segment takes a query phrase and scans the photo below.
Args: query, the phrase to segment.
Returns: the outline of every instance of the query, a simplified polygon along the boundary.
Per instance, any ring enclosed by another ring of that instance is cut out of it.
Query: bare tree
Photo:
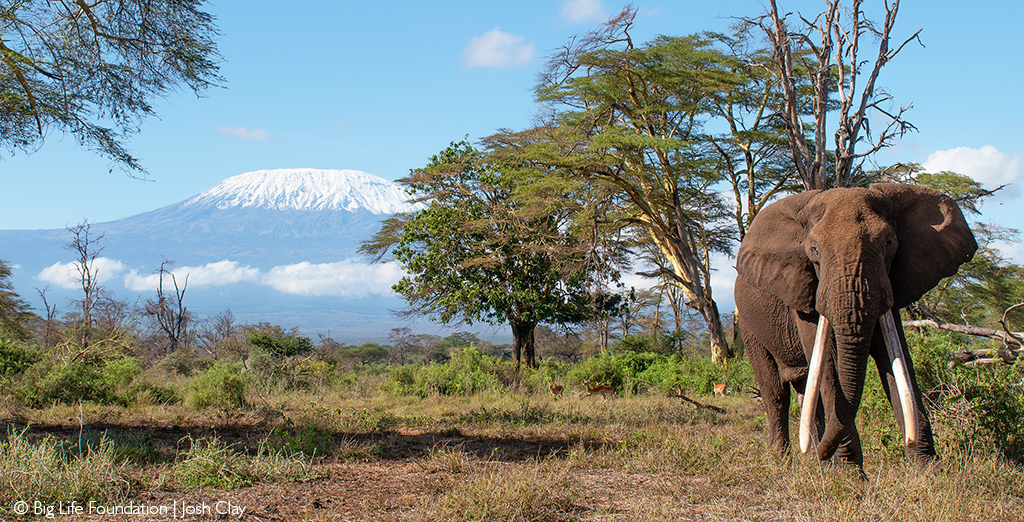
[[[184,303],[184,296],[187,288],[188,274],[184,277],[184,282],[179,286],[176,276],[167,267],[174,263],[165,259],[161,264],[158,272],[157,299],[147,299],[144,305],[144,313],[153,319],[164,334],[168,342],[165,349],[165,355],[173,352],[183,345],[187,345],[192,335],[190,327],[191,315]],[[173,294],[168,294],[164,289],[165,281],[169,277],[173,290]]]
[[[824,189],[829,187],[829,166],[834,166],[832,186],[855,186],[866,182],[862,166],[865,159],[915,127],[903,117],[912,105],[889,109],[892,95],[877,88],[876,82],[882,68],[898,54],[906,44],[918,38],[920,29],[895,48],[889,46],[899,7],[899,0],[885,0],[885,22],[879,27],[863,15],[862,0],[852,0],[848,7],[839,0],[827,0],[826,9],[810,20],[798,14],[802,27],[801,31],[790,31],[786,24],[790,14],[780,14],[776,0],[770,0],[770,12],[757,18],[745,19],[745,24],[762,28],[772,49],[773,64],[763,64],[777,75],[782,87],[784,102],[783,113],[794,163],[806,189]],[[838,127],[834,135],[834,158],[828,158],[827,114],[833,110],[838,113]],[[864,35],[873,35],[879,42],[873,63],[859,55]],[[873,135],[868,116],[869,110],[877,111],[887,122],[882,131]],[[809,109],[813,116],[813,143],[808,143],[802,114]],[[810,88],[810,99],[796,87],[802,79]],[[866,141],[866,149],[858,153],[856,145]]]
[[[232,311],[228,309],[204,321],[196,334],[197,341],[208,354],[215,360],[219,358],[219,352],[223,350],[235,355],[244,360],[248,353],[245,343],[241,338],[242,328],[234,320]]]
[[[57,317],[58,311],[56,305],[51,305],[48,301],[46,294],[50,286],[46,286],[42,290],[36,289],[44,305],[45,315],[40,317],[41,321],[39,336],[43,346],[48,348],[56,345],[60,340],[59,323]]]
[[[403,365],[407,364],[410,358],[421,349],[416,337],[412,333],[411,329],[407,327],[392,328],[388,336],[391,347],[391,351],[393,362],[399,365]]]
[[[91,225],[86,218],[78,225],[66,227],[67,231],[72,234],[71,240],[64,247],[73,251],[77,256],[75,267],[79,275],[79,279],[83,293],[83,298],[79,301],[81,312],[80,323],[82,348],[87,348],[89,343],[89,333],[94,325],[92,311],[101,293],[101,288],[99,284],[99,270],[96,266],[96,260],[103,249],[98,243],[104,239],[104,234],[96,235],[92,233]]]

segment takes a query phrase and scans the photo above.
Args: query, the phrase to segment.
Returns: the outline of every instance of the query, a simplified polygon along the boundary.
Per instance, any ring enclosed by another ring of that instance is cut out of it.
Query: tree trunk
[[[717,305],[713,300],[709,300],[704,306],[700,307],[700,311],[704,317],[707,325],[712,358],[712,361],[717,364],[722,363],[733,355],[723,329]]]
[[[514,357],[517,370],[524,361],[525,365],[530,368],[536,368],[535,341],[535,333],[536,323],[514,319],[510,321],[513,334],[513,347]]]

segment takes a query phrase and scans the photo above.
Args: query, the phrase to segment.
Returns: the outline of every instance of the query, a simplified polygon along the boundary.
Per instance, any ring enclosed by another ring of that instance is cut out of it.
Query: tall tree
[[[864,183],[863,161],[915,127],[903,117],[910,106],[891,108],[892,96],[876,85],[882,67],[894,59],[907,43],[917,39],[920,29],[896,47],[891,47],[891,36],[899,9],[899,0],[884,1],[886,17],[880,27],[867,18],[862,8],[863,0],[851,0],[849,7],[840,0],[826,0],[826,9],[810,20],[799,15],[798,29],[791,31],[788,21],[790,14],[781,14],[775,0],[770,0],[769,12],[759,17],[745,19],[746,25],[762,29],[772,51],[771,62],[765,64],[782,86],[784,102],[781,107],[794,165],[806,189],[856,186]],[[834,154],[829,155],[828,116],[833,111],[839,120],[832,138],[835,144]],[[865,37],[875,37],[877,49],[873,62],[859,53],[866,47]],[[872,133],[870,115],[884,123],[880,132]],[[805,122],[805,108],[812,107],[813,122]],[[813,132],[813,140],[808,142],[807,126]],[[865,150],[856,148],[866,142]]]
[[[724,123],[725,131],[707,136],[710,146],[718,155],[718,168],[732,190],[734,202],[733,213],[738,240],[742,241],[749,226],[758,212],[780,193],[798,191],[799,179],[794,168],[784,121],[779,110],[784,104],[780,81],[763,65],[772,61],[770,52],[756,46],[760,42],[742,27],[733,36],[709,35],[734,58],[730,61],[732,70],[744,80],[735,84],[729,89],[715,94],[711,107],[712,114],[716,123]]]
[[[654,277],[666,274],[686,294],[688,305],[701,312],[710,334],[713,360],[720,361],[731,355],[723,333],[719,312],[711,290],[711,254],[731,251],[727,206],[713,186],[721,179],[714,153],[708,151],[702,127],[712,113],[714,100],[744,80],[735,71],[733,58],[715,48],[712,41],[704,36],[660,37],[645,45],[635,46],[630,33],[636,11],[629,6],[601,28],[574,39],[550,59],[537,89],[538,100],[547,106],[549,118],[540,128],[520,135],[521,155],[562,167],[604,193],[606,220],[636,234],[636,239],[652,243],[663,256],[655,271],[642,274]]]
[[[199,94],[220,81],[217,63],[219,59],[214,41],[217,32],[212,16],[201,10],[203,0],[17,0],[0,7],[0,146],[12,152],[19,150],[31,151],[40,146],[51,129],[70,134],[83,144],[130,170],[143,170],[139,162],[121,142],[136,131],[140,119],[154,115],[153,98],[166,96],[182,85]]]
[[[387,219],[379,232],[361,246],[361,251],[379,262],[389,251],[408,273],[393,288],[410,304],[406,314],[426,314],[445,323],[482,321],[492,324],[507,322],[512,330],[515,362],[535,367],[535,328],[541,323],[566,324],[588,319],[596,310],[614,304],[614,300],[595,296],[596,280],[608,276],[590,255],[589,245],[566,232],[569,215],[563,210],[527,218],[516,212],[522,205],[513,193],[524,177],[536,174],[495,161],[488,155],[463,142],[455,143],[431,159],[428,165],[399,180],[427,208]]]

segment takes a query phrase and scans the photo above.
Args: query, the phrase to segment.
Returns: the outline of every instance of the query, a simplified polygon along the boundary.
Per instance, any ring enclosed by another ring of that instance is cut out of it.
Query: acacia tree
[[[780,109],[784,104],[783,92],[777,77],[762,65],[771,59],[771,52],[757,46],[758,42],[749,31],[740,29],[734,36],[711,35],[715,41],[724,46],[731,58],[730,67],[742,80],[727,90],[715,94],[711,106],[711,112],[716,122],[723,123],[726,131],[708,136],[708,142],[718,157],[718,169],[732,190],[734,202],[733,215],[738,240],[742,241],[749,226],[759,211],[781,193],[798,191],[799,182],[793,164],[786,132],[786,126]],[[805,80],[799,87],[806,90]]]
[[[16,293],[10,281],[11,273],[11,268],[7,261],[0,260],[0,334],[9,335],[24,341],[30,337],[30,323],[36,316],[31,310],[30,305]]]
[[[380,231],[362,245],[360,251],[380,262],[389,251],[408,273],[392,288],[407,300],[407,315],[425,314],[446,324],[464,322],[508,323],[512,329],[514,358],[517,364],[535,367],[535,328],[541,323],[566,324],[584,321],[600,310],[613,308],[617,299],[594,294],[598,280],[616,277],[606,267],[595,263],[588,244],[567,233],[568,217],[566,209],[529,217],[517,212],[524,206],[514,193],[523,176],[537,175],[519,167],[495,162],[493,156],[476,150],[465,141],[453,144],[432,158],[428,165],[397,181],[410,189],[415,201],[425,203],[424,209],[386,219]]]
[[[217,62],[219,58],[213,39],[217,34],[212,16],[200,10],[203,0],[21,0],[4,3],[0,15],[0,146],[12,152],[19,150],[30,151],[40,146],[51,129],[73,135],[82,145],[95,150],[127,169],[141,171],[141,166],[121,142],[136,131],[140,119],[155,114],[151,99],[167,95],[183,84],[198,95],[219,81]]]
[[[666,276],[686,294],[688,305],[702,313],[710,336],[713,360],[720,361],[731,356],[710,286],[712,253],[729,253],[732,239],[727,224],[729,211],[714,186],[721,178],[714,153],[707,150],[703,125],[711,116],[717,98],[745,80],[735,72],[734,59],[714,47],[712,40],[704,36],[660,37],[643,46],[635,46],[630,35],[636,10],[628,7],[601,28],[574,39],[550,59],[536,92],[550,115],[542,126],[506,140],[519,143],[520,155],[535,161],[556,165],[603,193],[604,220],[634,234],[636,240],[651,243],[661,255],[654,271],[641,273],[651,277]]]

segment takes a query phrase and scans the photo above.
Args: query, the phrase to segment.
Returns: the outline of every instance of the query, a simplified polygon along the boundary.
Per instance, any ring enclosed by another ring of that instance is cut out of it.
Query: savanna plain
[[[48,359],[25,344],[3,341],[4,387],[0,417],[5,425],[0,445],[0,520],[51,517],[70,520],[386,520],[647,521],[684,520],[1024,520],[1024,468],[1021,464],[1020,370],[1014,366],[983,368],[949,367],[943,354],[955,340],[948,335],[914,336],[919,375],[927,389],[941,460],[924,468],[905,461],[899,434],[878,383],[869,380],[858,419],[866,456],[864,471],[820,463],[797,451],[786,457],[767,451],[765,421],[748,364],[739,357],[723,368],[700,356],[625,350],[566,363],[543,360],[536,369],[519,368],[474,346],[452,348],[438,361],[415,364],[365,364],[335,353],[285,357],[254,349],[244,363],[175,354],[149,369],[132,358],[110,357],[117,347],[96,345],[85,355]],[[582,381],[590,379],[615,387],[613,397],[587,396]],[[725,396],[712,394],[715,383],[727,384]],[[565,387],[558,397],[548,388],[552,382]],[[691,401],[671,396],[682,386]],[[144,516],[129,510],[161,508]]]

